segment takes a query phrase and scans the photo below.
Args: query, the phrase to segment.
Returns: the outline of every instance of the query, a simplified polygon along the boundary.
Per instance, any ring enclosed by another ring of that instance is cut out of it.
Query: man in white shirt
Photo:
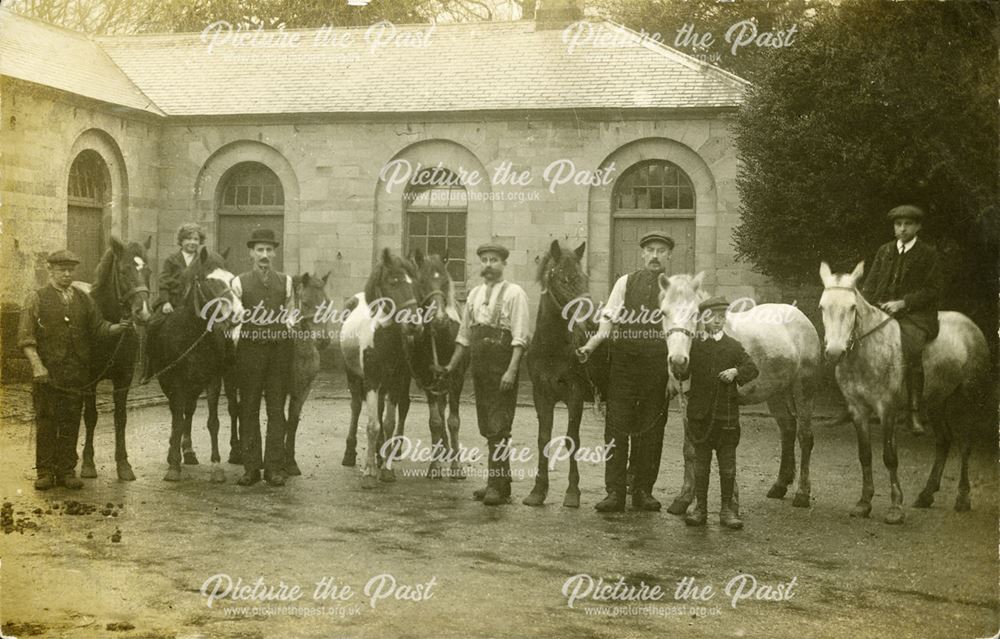
[[[516,284],[504,280],[503,274],[510,251],[497,243],[486,243],[477,248],[484,283],[473,288],[467,299],[452,359],[441,371],[449,376],[457,367],[466,350],[470,349],[479,431],[487,439],[489,475],[486,488],[475,491],[474,497],[491,506],[510,503],[510,435],[516,405],[519,365],[530,338],[528,298],[524,290]]]
[[[589,356],[602,341],[612,336],[610,380],[606,415],[605,442],[609,449],[605,471],[607,497],[594,507],[600,512],[624,511],[629,458],[633,460],[634,479],[632,505],[635,510],[658,511],[662,505],[652,496],[652,488],[658,474],[667,412],[666,386],[668,381],[666,344],[659,307],[659,275],[663,272],[674,246],[674,240],[663,233],[651,232],[640,239],[644,268],[623,276],[616,281],[601,318],[598,332],[580,350],[582,356]],[[630,444],[635,453],[630,455]]]

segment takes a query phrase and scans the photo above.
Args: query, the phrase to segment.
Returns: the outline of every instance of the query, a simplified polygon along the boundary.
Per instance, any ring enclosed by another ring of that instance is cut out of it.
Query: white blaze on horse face
[[[220,268],[216,268],[205,277],[208,279],[213,279],[222,282],[226,285],[226,290],[224,296],[232,305],[232,316],[239,317],[243,315],[243,309],[241,301],[239,297],[235,296],[231,288],[236,276],[227,270]]]
[[[853,281],[849,286],[841,288],[841,284],[835,284],[838,288],[833,289],[827,288],[822,295],[820,301],[824,331],[825,351],[828,357],[835,359],[841,357],[846,350],[855,323],[857,294],[853,289]]]

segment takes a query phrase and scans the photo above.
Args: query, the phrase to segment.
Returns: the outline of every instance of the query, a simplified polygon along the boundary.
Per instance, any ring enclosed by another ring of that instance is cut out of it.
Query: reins
[[[845,353],[850,353],[859,343],[869,336],[878,331],[894,319],[890,314],[874,327],[867,331],[859,337],[857,336],[858,324],[858,313],[855,311],[854,321]],[[856,287],[837,286],[828,286],[824,290],[846,290],[858,294]]]

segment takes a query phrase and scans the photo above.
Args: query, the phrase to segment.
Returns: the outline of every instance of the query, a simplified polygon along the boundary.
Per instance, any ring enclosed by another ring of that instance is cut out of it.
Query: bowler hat
[[[729,302],[724,297],[718,296],[711,297],[703,301],[699,304],[699,312],[707,310],[716,310],[720,308],[727,309],[729,306]]]
[[[66,264],[75,265],[80,263],[80,259],[72,252],[64,249],[54,252],[47,257],[47,262],[50,264]]]
[[[247,248],[252,248],[259,243],[268,243],[275,247],[279,247],[279,242],[277,241],[273,230],[266,228],[257,228],[252,231],[251,237],[247,244]]]
[[[900,218],[914,220],[912,221],[921,222],[924,216],[924,211],[919,207],[912,205],[900,205],[890,210],[887,217],[891,220],[895,220]]]
[[[671,251],[675,246],[674,240],[669,236],[661,232],[651,232],[642,236],[639,242],[639,246],[643,247],[648,243],[654,241],[659,241],[665,243]]]
[[[497,243],[489,242],[481,245],[477,248],[476,253],[481,256],[485,252],[494,252],[500,255],[502,260],[506,260],[509,255],[508,249]]]

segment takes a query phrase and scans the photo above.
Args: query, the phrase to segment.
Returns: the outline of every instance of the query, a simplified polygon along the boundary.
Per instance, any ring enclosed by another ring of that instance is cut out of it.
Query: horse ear
[[[425,257],[423,252],[421,248],[416,248],[413,253],[413,261],[418,267],[422,267]]]
[[[153,236],[149,235],[143,245],[147,251],[151,248],[151,247]]]
[[[392,265],[392,258],[391,253],[388,247],[383,249],[381,256],[382,262],[387,265]]]
[[[658,277],[658,281],[660,289],[665,292],[669,289],[670,285],[669,277],[664,273],[661,272]]]
[[[115,255],[120,257],[123,254],[125,247],[119,238],[113,235],[110,238],[110,246],[113,251]]]
[[[702,284],[705,276],[705,271],[699,271],[692,279],[691,283],[694,290],[698,290]]]
[[[553,240],[550,246],[550,254],[552,258],[556,260],[560,259],[562,253],[561,248],[557,240]]]
[[[199,255],[199,259],[202,264],[204,264],[208,262],[210,258],[209,253],[207,247],[203,245],[201,248]]]
[[[864,273],[864,261],[860,261],[855,267],[851,274],[852,281],[856,281],[861,278]]]
[[[302,285],[308,285],[311,279],[310,274],[307,272],[299,276],[299,280]],[[293,279],[293,284],[294,282],[294,277]]]
[[[326,273],[321,279],[322,279],[324,285],[326,285],[331,274],[332,274],[332,270]]]
[[[828,264],[824,260],[820,266],[819,273],[821,280],[825,286],[829,286],[833,276],[832,272]]]
[[[574,252],[578,260],[582,260],[585,252],[586,242],[584,241],[580,246],[576,248]]]
[[[221,255],[225,261],[226,260],[227,260],[231,249],[232,248],[228,246],[222,251]]]

